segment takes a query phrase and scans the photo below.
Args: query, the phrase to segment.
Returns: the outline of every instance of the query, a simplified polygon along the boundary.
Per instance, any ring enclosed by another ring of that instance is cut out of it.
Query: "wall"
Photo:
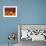
[[[10,17],[12,18],[5,17],[7,18],[3,17],[3,6],[8,6],[6,5],[11,6],[18,6],[18,0],[8,0],[10,1],[6,0],[0,0],[0,44],[7,44],[9,42],[8,37],[9,33],[12,32],[16,32],[16,36],[18,34],[17,31],[18,33],[17,28],[17,24],[19,20],[18,21],[18,16],[17,18],[13,17],[15,18]],[[15,43],[19,43],[18,42],[17,38],[18,39],[17,37]]]
[[[20,24],[46,24],[46,0],[8,0],[10,1],[6,0],[0,0],[1,1],[0,4],[0,44],[7,44],[8,42],[7,35],[8,37],[9,32],[12,32],[10,31],[15,32],[16,32],[17,35],[18,30],[17,29],[17,25]],[[18,10],[17,15],[19,17],[15,18],[4,18],[2,13],[3,11],[3,6],[6,5],[16,5],[18,8],[17,12]],[[17,39],[16,42],[17,44]]]

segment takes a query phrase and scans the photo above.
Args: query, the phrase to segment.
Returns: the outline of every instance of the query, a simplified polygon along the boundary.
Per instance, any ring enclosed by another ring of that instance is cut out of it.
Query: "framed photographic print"
[[[17,17],[17,6],[3,6],[3,17]]]

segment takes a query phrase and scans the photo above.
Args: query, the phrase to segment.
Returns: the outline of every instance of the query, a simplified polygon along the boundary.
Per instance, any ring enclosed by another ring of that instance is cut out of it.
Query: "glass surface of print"
[[[3,9],[3,16],[6,17],[17,17],[17,6],[4,6]]]

